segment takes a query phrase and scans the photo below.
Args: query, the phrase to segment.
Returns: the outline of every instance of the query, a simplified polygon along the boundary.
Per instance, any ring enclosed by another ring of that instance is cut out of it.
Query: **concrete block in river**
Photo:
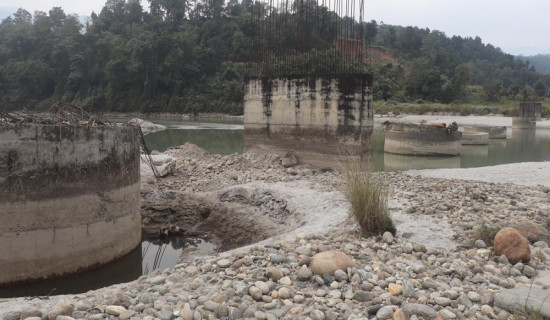
[[[466,145],[487,145],[489,142],[489,133],[481,132],[463,132],[462,135],[461,140],[461,144]]]
[[[138,129],[133,127],[81,126],[25,124],[21,125],[1,124],[0,129],[0,228],[0,286],[69,274],[112,261],[123,256],[139,245],[141,238],[140,193],[140,163]]]
[[[387,123],[385,131],[385,139],[384,152],[389,153],[408,155],[460,155],[461,143],[462,132],[447,128],[443,128],[431,125],[399,123]]]
[[[507,137],[507,127],[505,126],[467,126],[465,127],[464,128],[463,133],[478,132],[484,132],[489,134],[489,139],[506,139]]]

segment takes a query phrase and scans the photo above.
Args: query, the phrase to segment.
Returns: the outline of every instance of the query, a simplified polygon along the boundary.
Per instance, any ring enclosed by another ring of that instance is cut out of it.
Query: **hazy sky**
[[[442,31],[448,36],[458,35],[464,37],[469,36],[473,37],[478,36],[486,43],[490,43],[508,53],[515,54],[533,55],[539,53],[550,54],[550,6],[550,0],[525,0],[521,1],[513,0],[364,0],[366,8],[366,20],[382,21],[386,24],[392,24],[406,26],[410,25]],[[60,6],[68,13],[75,13],[88,16],[93,11],[99,13],[106,0],[0,0],[0,7],[22,7],[31,12],[38,10],[46,11],[55,6]],[[147,7],[147,2],[143,0],[144,7]]]

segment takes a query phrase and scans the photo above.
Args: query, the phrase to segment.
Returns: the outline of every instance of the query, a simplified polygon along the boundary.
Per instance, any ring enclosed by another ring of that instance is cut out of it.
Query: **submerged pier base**
[[[536,118],[534,117],[513,117],[512,120],[512,128],[515,129],[536,129]]]
[[[461,146],[461,139],[462,133],[459,131],[453,131],[448,128],[429,125],[423,125],[400,123],[388,123],[386,126],[384,152],[389,153],[408,155],[441,156],[454,156],[460,154]]]
[[[541,119],[542,103],[525,102],[521,102],[519,106],[519,117],[513,117],[513,122],[512,127],[516,129],[536,129],[536,121],[539,121]]]

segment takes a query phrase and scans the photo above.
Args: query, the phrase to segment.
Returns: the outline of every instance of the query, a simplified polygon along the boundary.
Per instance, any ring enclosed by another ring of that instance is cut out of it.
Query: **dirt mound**
[[[377,47],[367,46],[367,56],[368,62],[379,66],[383,66],[389,63],[395,65],[399,65],[399,60],[392,54],[390,50],[381,47]]]

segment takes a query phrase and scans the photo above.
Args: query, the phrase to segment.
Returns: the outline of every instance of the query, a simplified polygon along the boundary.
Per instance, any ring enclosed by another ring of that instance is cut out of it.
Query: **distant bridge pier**
[[[536,128],[536,121],[541,120],[541,115],[542,105],[540,102],[530,103],[526,102],[522,102],[519,106],[519,113],[518,117],[513,117],[513,122],[512,127],[516,129],[532,129]]]

